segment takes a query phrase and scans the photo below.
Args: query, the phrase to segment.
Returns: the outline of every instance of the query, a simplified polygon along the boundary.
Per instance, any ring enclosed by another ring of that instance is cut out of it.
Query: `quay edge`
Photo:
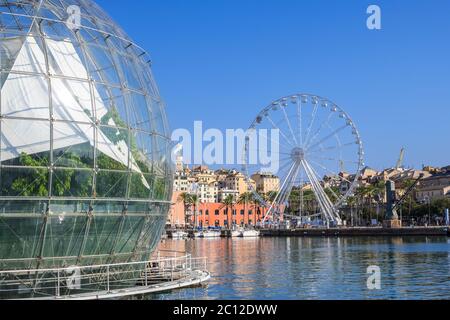
[[[405,227],[403,228],[342,228],[320,229],[302,229],[280,230],[267,229],[261,230],[261,236],[268,237],[338,237],[379,236],[390,236],[394,237],[399,236],[431,236],[450,237],[450,227],[419,227],[411,228]]]

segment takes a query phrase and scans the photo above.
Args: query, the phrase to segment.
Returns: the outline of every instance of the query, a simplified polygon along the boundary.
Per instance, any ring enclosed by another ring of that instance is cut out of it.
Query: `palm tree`
[[[188,223],[188,217],[187,213],[191,206],[192,206],[193,200],[192,195],[186,192],[182,193],[181,193],[178,198],[178,202],[183,202],[184,207],[185,221],[186,226]]]
[[[355,196],[351,196],[349,197],[348,197],[346,201],[347,201],[347,205],[350,209],[350,216],[352,228],[354,225],[354,207],[356,203],[357,205],[357,198]]]
[[[220,209],[225,208],[227,209],[227,219],[230,218],[230,213],[232,214],[232,211],[234,207],[235,201],[235,199],[233,195],[227,195],[222,201],[222,205]],[[228,227],[230,231],[231,229],[231,221],[232,219],[229,219],[228,222]],[[232,218],[232,215],[231,217]]]
[[[381,204],[385,202],[386,192],[386,186],[384,181],[378,181],[378,182],[374,184],[374,188],[373,193],[374,193],[377,206],[377,219],[379,219],[380,204],[381,202]]]
[[[190,197],[191,202],[194,208],[194,228],[197,228],[197,208],[199,200],[199,196],[196,194],[191,194]]]
[[[266,199],[266,195],[264,193],[260,192],[257,193],[259,194],[253,194],[252,198],[253,205],[256,215],[255,222],[259,222],[256,220],[260,217],[258,214],[259,211],[264,216],[264,212],[259,209],[263,206],[263,201],[267,200]],[[263,216],[263,220],[265,217]]]
[[[355,196],[357,203],[357,220],[358,220],[357,224],[361,226],[362,214],[361,212],[363,208],[364,210],[365,199],[367,192],[367,187],[363,186],[359,186],[361,187],[356,188],[354,197]]]
[[[247,192],[242,194],[241,194],[238,199],[237,204],[244,205],[244,212],[247,212],[247,205],[252,202],[252,201],[254,197],[253,193],[249,192]],[[245,216],[244,214],[244,218],[245,220]]]

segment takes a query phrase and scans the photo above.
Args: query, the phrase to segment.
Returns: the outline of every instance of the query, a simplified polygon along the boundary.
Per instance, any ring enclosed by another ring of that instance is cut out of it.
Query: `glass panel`
[[[99,127],[97,144],[99,153],[97,157],[97,165],[100,169],[119,170],[127,170],[129,162],[129,148],[128,144],[129,138],[129,131],[125,129],[120,129],[113,127],[103,126]]]
[[[151,114],[150,115],[152,123],[153,127],[152,125],[153,132],[157,132],[163,135],[167,133],[166,122],[165,124],[166,120],[163,115],[163,111],[164,105],[160,101],[150,98],[152,97],[147,97],[148,105],[150,109]]]
[[[107,255],[111,254],[114,245],[114,241],[116,237],[120,237],[119,230],[120,224],[122,219],[122,215],[115,216],[95,216],[91,223],[88,235],[86,241],[86,246],[84,250],[83,255]],[[87,261],[84,263],[91,263],[94,261]]]
[[[54,117],[57,120],[61,120],[81,123],[93,123],[94,121],[90,86],[89,82],[78,81],[58,78],[52,78],[51,82],[52,84],[52,101]]]
[[[133,92],[129,92],[128,97],[130,102],[129,115],[129,124],[131,128],[135,129],[139,129],[146,132],[150,133],[154,130],[154,125],[150,116],[149,111],[149,107],[146,99],[144,95],[138,94]]]
[[[96,178],[96,193],[97,197],[102,198],[125,198],[127,189],[128,177],[128,172],[118,172],[112,171],[100,170]]]
[[[134,89],[137,90],[142,90],[142,86],[140,82],[134,65],[134,61],[128,57],[121,54],[114,54],[115,59],[118,66],[120,66],[123,76],[124,85],[128,88]]]
[[[99,82],[107,84],[120,85],[120,80],[113,60],[107,48],[91,44],[86,46],[86,52],[88,57],[89,65],[89,70],[91,75],[93,79]]]
[[[128,128],[128,120],[127,112],[123,95],[121,90],[114,87],[97,84],[96,83],[94,92],[96,96],[95,103],[97,111],[96,115],[101,125],[107,125],[115,127]]]
[[[167,200],[167,191],[168,193],[167,183],[165,177],[162,177],[158,176],[156,177],[155,178],[155,182],[153,186],[153,196],[152,198],[156,200]]]
[[[2,42],[6,41],[6,47],[12,48],[13,46],[12,53],[16,53],[13,65],[11,67],[11,71],[25,72],[39,74],[47,74],[46,62],[44,53],[43,48],[43,44],[40,37],[27,37],[23,39],[22,37],[23,41],[19,51],[17,53],[18,45],[17,40],[13,38],[7,39],[2,39]]]
[[[84,213],[72,211],[78,206],[74,204],[67,203],[67,205],[59,209],[53,208],[57,212],[63,212],[62,214],[55,216],[51,216],[47,224],[47,236],[44,245],[43,257],[78,257],[81,253],[80,251],[82,247],[88,221],[88,216]],[[66,259],[62,259],[59,264],[70,263]],[[67,212],[59,210],[67,208]]]
[[[23,259],[35,256],[35,244],[39,238],[39,233],[43,224],[43,216],[32,216],[25,219],[22,217],[0,217],[0,257],[3,259]],[[26,268],[29,264],[24,264],[21,268]]]
[[[142,228],[145,221],[144,217],[128,216],[124,216],[123,220],[124,218],[122,229],[122,235],[118,236],[118,240],[114,252],[117,254],[131,252],[135,249],[140,235],[143,230]],[[150,225],[147,227],[151,227]]]
[[[16,59],[21,51],[24,42],[26,38],[22,36],[16,36],[6,37],[0,36],[0,67],[2,71],[6,71],[4,78],[2,74],[2,78],[6,79],[9,72],[13,67],[16,61]],[[3,85],[4,80],[0,83]]]
[[[49,67],[52,73],[62,76],[87,80],[89,79],[84,56],[82,50],[81,52],[80,44],[68,41],[63,41],[52,38],[46,38],[46,43],[48,51],[49,63]]]
[[[149,199],[150,197],[151,192],[153,183],[153,175],[140,173],[133,173],[131,178],[130,191],[130,198],[135,199]]]
[[[1,186],[1,196],[26,197],[48,197],[48,186],[49,176],[47,168],[9,168],[3,167],[1,171],[0,188]]]
[[[93,125],[88,125],[76,123],[62,122],[54,122],[54,143],[53,147],[54,163],[55,167],[86,168],[93,168],[94,164],[94,130]]]
[[[52,188],[52,192],[54,197],[76,197],[83,198],[92,196],[93,175],[93,171],[87,170],[63,169],[56,169],[53,173]]]
[[[50,145],[50,122],[45,120],[31,120],[3,119],[1,121],[0,152],[0,158],[3,165],[31,166],[32,167],[40,166],[44,167],[49,165]]]
[[[132,138],[133,144],[132,142],[133,147],[132,154],[134,160],[137,164],[139,168],[142,172],[147,173],[152,172],[153,165],[152,160],[153,160],[152,153],[152,139],[151,135],[141,132],[133,131]]]
[[[1,94],[1,111],[3,116],[17,118],[50,119],[49,106],[49,91],[48,80],[44,77],[32,75],[25,75],[10,73],[2,87]]]

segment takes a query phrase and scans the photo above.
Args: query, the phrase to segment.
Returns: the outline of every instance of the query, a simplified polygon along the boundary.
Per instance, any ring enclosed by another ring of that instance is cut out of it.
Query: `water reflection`
[[[194,256],[207,256],[210,270],[213,276],[208,286],[203,288],[189,289],[153,296],[152,299],[341,299],[450,299],[450,242],[447,238],[407,237],[403,238],[272,238],[250,239],[211,239],[180,241],[168,241],[161,245],[162,249],[191,252]],[[382,290],[372,291],[367,289],[367,266],[378,265],[382,271]]]

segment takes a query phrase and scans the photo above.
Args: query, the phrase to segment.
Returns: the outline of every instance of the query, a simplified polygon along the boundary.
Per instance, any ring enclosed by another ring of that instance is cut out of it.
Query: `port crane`
[[[424,177],[423,172],[413,183],[406,191],[399,200],[397,200],[395,188],[395,182],[389,180],[386,184],[387,202],[387,207],[386,218],[389,220],[398,219],[397,210],[400,206],[416,187],[419,183]]]
[[[402,148],[400,152],[399,158],[396,165],[396,169],[399,169],[403,167],[405,152],[405,148]]]

